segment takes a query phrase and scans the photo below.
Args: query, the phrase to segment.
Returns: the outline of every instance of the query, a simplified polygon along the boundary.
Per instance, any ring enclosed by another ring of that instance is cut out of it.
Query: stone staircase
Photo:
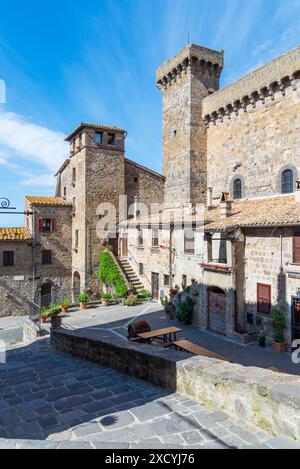
[[[133,284],[134,289],[139,293],[143,290],[144,290],[144,286],[141,280],[138,276],[134,271],[129,262],[127,258],[119,258],[118,261],[121,268],[128,282],[129,283]]]

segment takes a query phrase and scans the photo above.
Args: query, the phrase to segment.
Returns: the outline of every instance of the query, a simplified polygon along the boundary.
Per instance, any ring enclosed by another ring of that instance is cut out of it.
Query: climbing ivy
[[[109,252],[104,251],[100,253],[99,260],[99,279],[101,283],[107,284],[114,287],[116,295],[120,297],[124,297],[127,295],[128,289],[123,277],[120,272],[118,267]]]

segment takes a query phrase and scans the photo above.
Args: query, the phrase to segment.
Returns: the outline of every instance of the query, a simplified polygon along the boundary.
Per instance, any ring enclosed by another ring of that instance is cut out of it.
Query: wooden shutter
[[[293,263],[296,264],[300,264],[300,232],[296,232],[293,238]]]
[[[43,219],[41,218],[39,218],[38,223],[38,229],[41,233],[43,230]]]
[[[270,313],[271,303],[271,285],[257,283],[257,312],[259,313],[268,314]]]
[[[57,228],[57,224],[56,219],[52,219],[52,224],[51,229],[52,231],[56,231]]]

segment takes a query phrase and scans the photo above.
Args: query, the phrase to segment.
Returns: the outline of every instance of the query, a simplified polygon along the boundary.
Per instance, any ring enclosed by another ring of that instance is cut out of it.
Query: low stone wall
[[[114,338],[104,333],[96,333],[102,338],[95,338],[93,332],[89,332],[79,333],[75,331],[66,331],[63,329],[51,329],[51,346],[57,351],[65,352],[118,370],[125,373],[148,381],[152,383],[169,389],[175,392],[176,386],[176,367],[179,361],[188,355],[172,350],[167,350],[144,344],[135,344],[131,342],[120,339]]]
[[[66,331],[63,329],[51,329],[51,345],[55,350],[67,353],[108,366],[163,387],[185,394],[207,405],[222,409],[233,416],[243,418],[276,435],[283,434],[300,440],[300,380],[298,376],[283,374],[260,368],[243,366],[205,357],[192,357],[179,351],[141,344],[136,344],[112,337],[103,333],[97,337],[91,332]]]
[[[298,376],[280,373],[260,368],[244,366],[202,357],[192,357],[177,364],[177,391],[188,395],[202,402],[224,410],[231,415],[243,418],[254,423],[263,429],[271,431],[276,435],[283,434],[300,440],[300,380]]]

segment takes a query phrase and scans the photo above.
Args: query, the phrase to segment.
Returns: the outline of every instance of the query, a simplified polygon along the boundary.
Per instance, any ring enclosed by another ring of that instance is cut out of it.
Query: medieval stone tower
[[[219,89],[219,80],[223,66],[223,51],[219,52],[196,45],[190,44],[178,53],[175,57],[161,65],[157,71],[157,85],[161,89],[163,97],[163,174],[166,178],[165,189],[165,205],[172,207],[189,203],[203,202],[205,198],[207,173],[206,148],[206,128],[202,118],[202,99]]]
[[[115,210],[116,219],[118,218],[119,196],[125,194],[125,166],[124,145],[126,134],[124,130],[114,127],[83,123],[66,139],[70,144],[70,157],[59,171],[57,194],[73,202],[72,225],[72,261],[74,298],[81,291],[87,287],[94,289],[98,288],[98,281],[97,277],[99,252],[103,249],[103,243],[108,242],[113,245],[117,243],[116,238],[108,239],[100,239],[97,232],[97,226],[107,211],[99,212],[99,204],[111,203]]]

